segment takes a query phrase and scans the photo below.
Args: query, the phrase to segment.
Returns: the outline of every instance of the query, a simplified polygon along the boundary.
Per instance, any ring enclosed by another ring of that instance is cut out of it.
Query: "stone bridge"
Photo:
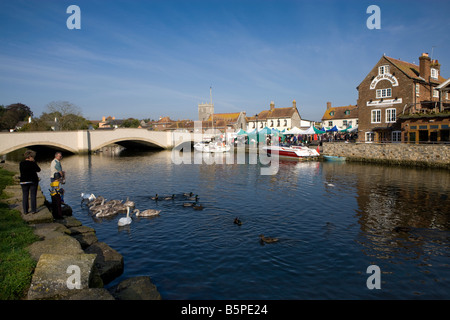
[[[174,132],[151,131],[146,129],[128,128],[120,128],[112,130],[91,130],[69,131],[20,132],[5,133],[0,133],[0,156],[18,149],[35,146],[45,146],[77,154],[89,153],[111,144],[117,144],[125,146],[140,146],[148,148],[169,149],[178,147],[184,143],[190,143],[201,140],[201,134],[197,134]]]

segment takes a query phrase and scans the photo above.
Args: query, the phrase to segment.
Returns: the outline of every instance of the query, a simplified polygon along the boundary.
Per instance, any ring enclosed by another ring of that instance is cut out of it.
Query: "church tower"
[[[212,87],[210,87],[210,103],[203,103],[198,105],[198,111],[199,121],[205,121],[209,119],[214,113],[214,105],[212,102]]]

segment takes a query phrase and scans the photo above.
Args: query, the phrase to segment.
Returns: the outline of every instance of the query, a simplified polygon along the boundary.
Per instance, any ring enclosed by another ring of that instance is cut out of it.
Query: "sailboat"
[[[230,151],[231,147],[225,143],[220,141],[221,142],[215,141],[214,140],[209,142],[204,141],[198,142],[194,144],[194,149],[199,152],[208,153],[221,153]],[[212,112],[211,118],[213,133],[214,131],[214,112]],[[212,104],[212,87],[210,87],[210,94],[211,106]]]

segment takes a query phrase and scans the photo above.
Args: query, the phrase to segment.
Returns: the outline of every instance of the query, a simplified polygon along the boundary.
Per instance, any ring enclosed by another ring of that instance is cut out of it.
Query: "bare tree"
[[[90,123],[82,116],[81,109],[77,106],[67,101],[53,101],[48,104],[47,107],[48,112],[43,114],[40,118],[46,118],[47,120],[54,121],[56,130],[61,130],[65,131],[70,130],[76,130],[87,129]]]

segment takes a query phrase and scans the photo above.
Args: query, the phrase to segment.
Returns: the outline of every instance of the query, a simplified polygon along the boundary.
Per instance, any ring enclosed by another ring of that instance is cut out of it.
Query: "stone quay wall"
[[[403,165],[429,167],[445,168],[450,169],[450,145],[442,144],[415,144],[393,143],[352,143],[324,142],[322,148],[322,155],[341,156],[345,157],[350,161],[385,163],[399,165]]]

